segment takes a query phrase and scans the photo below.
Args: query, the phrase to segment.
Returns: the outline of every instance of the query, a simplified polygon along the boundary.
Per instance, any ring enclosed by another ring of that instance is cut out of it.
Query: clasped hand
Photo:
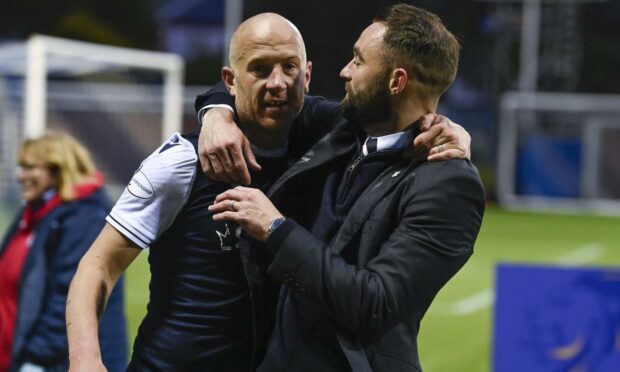
[[[231,221],[236,223],[242,227],[249,235],[258,240],[265,241],[268,236],[268,230],[272,221],[283,216],[271,202],[263,192],[257,189],[239,186],[233,189],[225,191],[217,196],[214,202],[208,209],[214,213],[213,218],[216,221]]]

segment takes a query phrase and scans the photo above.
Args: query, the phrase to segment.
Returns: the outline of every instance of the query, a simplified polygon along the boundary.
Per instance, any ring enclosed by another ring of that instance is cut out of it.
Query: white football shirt
[[[141,248],[146,248],[156,240],[169,227],[188,200],[196,174],[198,160],[194,146],[179,134],[175,133],[147,158],[143,161],[106,219],[116,229]]]

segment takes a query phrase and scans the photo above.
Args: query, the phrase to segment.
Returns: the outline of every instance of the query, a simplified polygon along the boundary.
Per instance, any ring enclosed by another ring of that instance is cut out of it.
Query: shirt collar
[[[288,142],[286,145],[282,147],[277,149],[269,150],[263,149],[253,145],[251,145],[252,150],[255,156],[266,158],[280,158],[285,156],[288,152]]]
[[[390,150],[398,150],[411,146],[411,142],[413,138],[413,131],[407,130],[408,131],[394,133],[387,135],[373,138],[377,138],[377,152],[381,151]],[[368,136],[364,142],[362,149],[362,153],[364,156],[368,155],[366,144],[368,140],[373,137],[369,136]]]

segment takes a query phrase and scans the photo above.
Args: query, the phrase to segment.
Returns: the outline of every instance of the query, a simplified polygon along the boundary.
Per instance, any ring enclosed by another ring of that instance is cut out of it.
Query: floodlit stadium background
[[[620,203],[620,163],[616,157],[620,139],[620,39],[620,2],[609,0],[478,0],[460,1],[423,0],[410,2],[436,12],[463,42],[459,77],[442,101],[440,111],[465,127],[472,135],[473,159],[482,173],[489,201],[474,255],[463,269],[441,291],[423,321],[419,339],[423,368],[434,372],[491,370],[495,268],[499,262],[542,263],[560,266],[620,267]],[[216,80],[230,30],[239,19],[261,11],[276,11],[290,18],[304,34],[310,59],[314,61],[312,93],[338,98],[342,96],[342,84],[336,74],[351,55],[350,47],[378,8],[396,1],[318,1],[299,4],[290,1],[146,0],[128,4],[119,0],[99,0],[81,7],[59,0],[24,8],[19,1],[4,5],[0,17],[0,233],[5,231],[18,208],[19,189],[13,174],[16,147],[28,130],[24,120],[33,116],[25,110],[26,41],[32,32],[133,49],[174,53],[184,58],[185,82],[180,96],[182,119],[178,122],[183,131],[194,129],[193,97]],[[88,145],[107,177],[110,194],[115,198],[140,162],[165,136],[165,74],[139,66],[120,68],[109,63],[95,66],[77,57],[46,61],[50,78],[44,90],[46,128],[67,130]],[[148,266],[146,252],[127,271],[126,300],[132,341],[148,300]]]

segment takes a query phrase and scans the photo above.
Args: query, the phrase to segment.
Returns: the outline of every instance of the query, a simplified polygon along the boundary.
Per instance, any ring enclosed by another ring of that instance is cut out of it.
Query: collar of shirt
[[[406,130],[408,131],[393,133],[388,135],[377,137],[373,137],[377,139],[377,146],[376,151],[395,150],[399,150],[407,147],[412,145],[411,142],[413,138],[413,132],[410,130]],[[362,149],[362,153],[364,156],[368,155],[368,150],[366,144],[372,137],[368,136],[364,142]]]

